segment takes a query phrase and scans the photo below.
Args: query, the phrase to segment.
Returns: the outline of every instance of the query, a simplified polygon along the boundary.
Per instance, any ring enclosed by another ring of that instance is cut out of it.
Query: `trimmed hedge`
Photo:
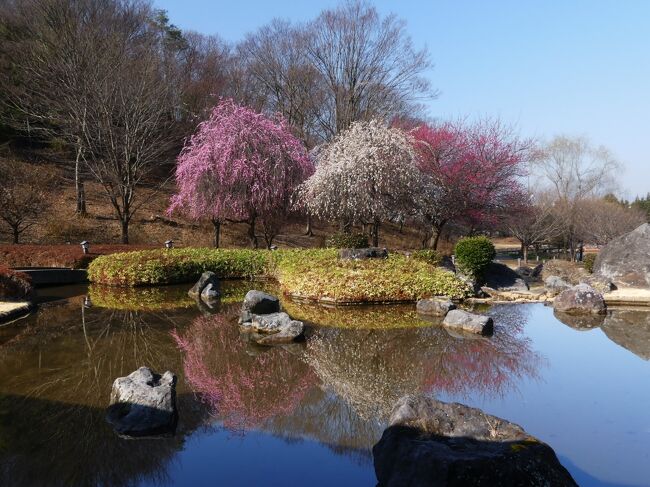
[[[469,287],[453,274],[436,268],[428,262],[392,253],[387,259],[339,260],[337,249],[316,249],[271,251],[234,249],[178,249],[132,252],[97,258],[89,267],[89,279],[95,283],[123,286],[157,285],[195,281],[205,270],[211,270],[221,278],[246,278],[263,277],[276,279],[284,293],[309,300],[328,300],[336,302],[378,302],[413,301],[423,297],[443,295],[459,299],[469,296]]]
[[[476,237],[464,237],[459,240],[455,247],[456,265],[460,271],[478,280],[482,278],[486,269],[496,256],[495,248],[491,241],[485,236],[478,236]]]
[[[597,255],[596,253],[589,253],[584,255],[583,262],[584,267],[589,273],[593,273],[594,269],[594,266]]]

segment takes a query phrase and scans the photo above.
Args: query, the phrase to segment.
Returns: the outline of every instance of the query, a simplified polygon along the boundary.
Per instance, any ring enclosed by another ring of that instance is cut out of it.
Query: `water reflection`
[[[606,318],[601,328],[607,337],[614,342],[633,353],[644,360],[650,360],[650,312],[647,310],[613,310]]]

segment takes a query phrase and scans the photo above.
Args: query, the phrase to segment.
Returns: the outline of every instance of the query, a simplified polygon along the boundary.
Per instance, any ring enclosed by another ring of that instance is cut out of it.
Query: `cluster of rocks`
[[[417,301],[416,310],[420,315],[442,318],[441,324],[451,330],[478,335],[489,336],[493,334],[493,321],[491,317],[473,313],[463,310],[457,309],[455,304],[448,299],[444,298],[428,298]]]
[[[384,259],[388,257],[388,252],[386,248],[369,247],[371,248],[345,248],[339,250],[339,258],[343,260],[362,260],[375,258],[379,258]]]
[[[408,395],[400,399],[394,407],[389,423],[380,440],[373,448],[374,465],[379,487],[404,486],[484,486],[488,485],[511,486],[577,486],[576,482],[561,464],[551,447],[528,434],[519,426],[497,417],[489,415],[480,410],[456,403],[445,403],[428,397]]]
[[[239,322],[243,330],[249,334],[251,341],[260,345],[271,345],[291,343],[300,339],[304,336],[304,325],[302,321],[293,320],[287,313],[281,311],[278,298],[262,291],[252,290],[245,295]]]

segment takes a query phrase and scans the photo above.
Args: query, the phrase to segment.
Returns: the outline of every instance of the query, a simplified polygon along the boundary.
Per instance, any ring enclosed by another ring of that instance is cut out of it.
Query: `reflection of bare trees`
[[[267,350],[257,349],[240,338],[234,315],[220,315],[197,318],[185,332],[173,334],[184,354],[183,367],[185,379],[211,409],[216,417],[222,420],[227,427],[240,430],[259,426],[266,419],[278,416],[291,414],[300,402],[306,392],[314,384],[314,377],[309,367],[284,348],[275,348]]]
[[[440,327],[388,330],[319,329],[308,343],[307,360],[323,382],[351,405],[362,418],[386,419],[398,397],[408,393],[417,393],[423,390],[459,394],[479,393],[499,396],[512,386],[516,378],[534,375],[541,359],[530,349],[529,341],[521,336],[524,319],[519,307],[504,307],[493,309],[497,330],[492,339],[465,339],[453,337]]]

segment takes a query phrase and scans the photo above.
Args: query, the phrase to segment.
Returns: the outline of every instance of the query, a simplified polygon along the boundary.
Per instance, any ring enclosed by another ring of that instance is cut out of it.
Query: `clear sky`
[[[383,14],[395,13],[407,22],[407,29],[417,46],[427,46],[435,66],[428,76],[441,95],[430,103],[430,116],[442,118],[496,116],[516,126],[522,135],[546,139],[558,134],[588,136],[593,143],[607,146],[626,167],[620,178],[622,194],[629,197],[650,192],[650,0],[375,0],[374,4]],[[256,0],[154,0],[155,5],[168,11],[171,22],[184,29],[191,29],[207,34],[217,34],[228,41],[234,42],[276,17],[298,21],[312,19],[323,9],[337,5],[335,0],[274,1]]]

